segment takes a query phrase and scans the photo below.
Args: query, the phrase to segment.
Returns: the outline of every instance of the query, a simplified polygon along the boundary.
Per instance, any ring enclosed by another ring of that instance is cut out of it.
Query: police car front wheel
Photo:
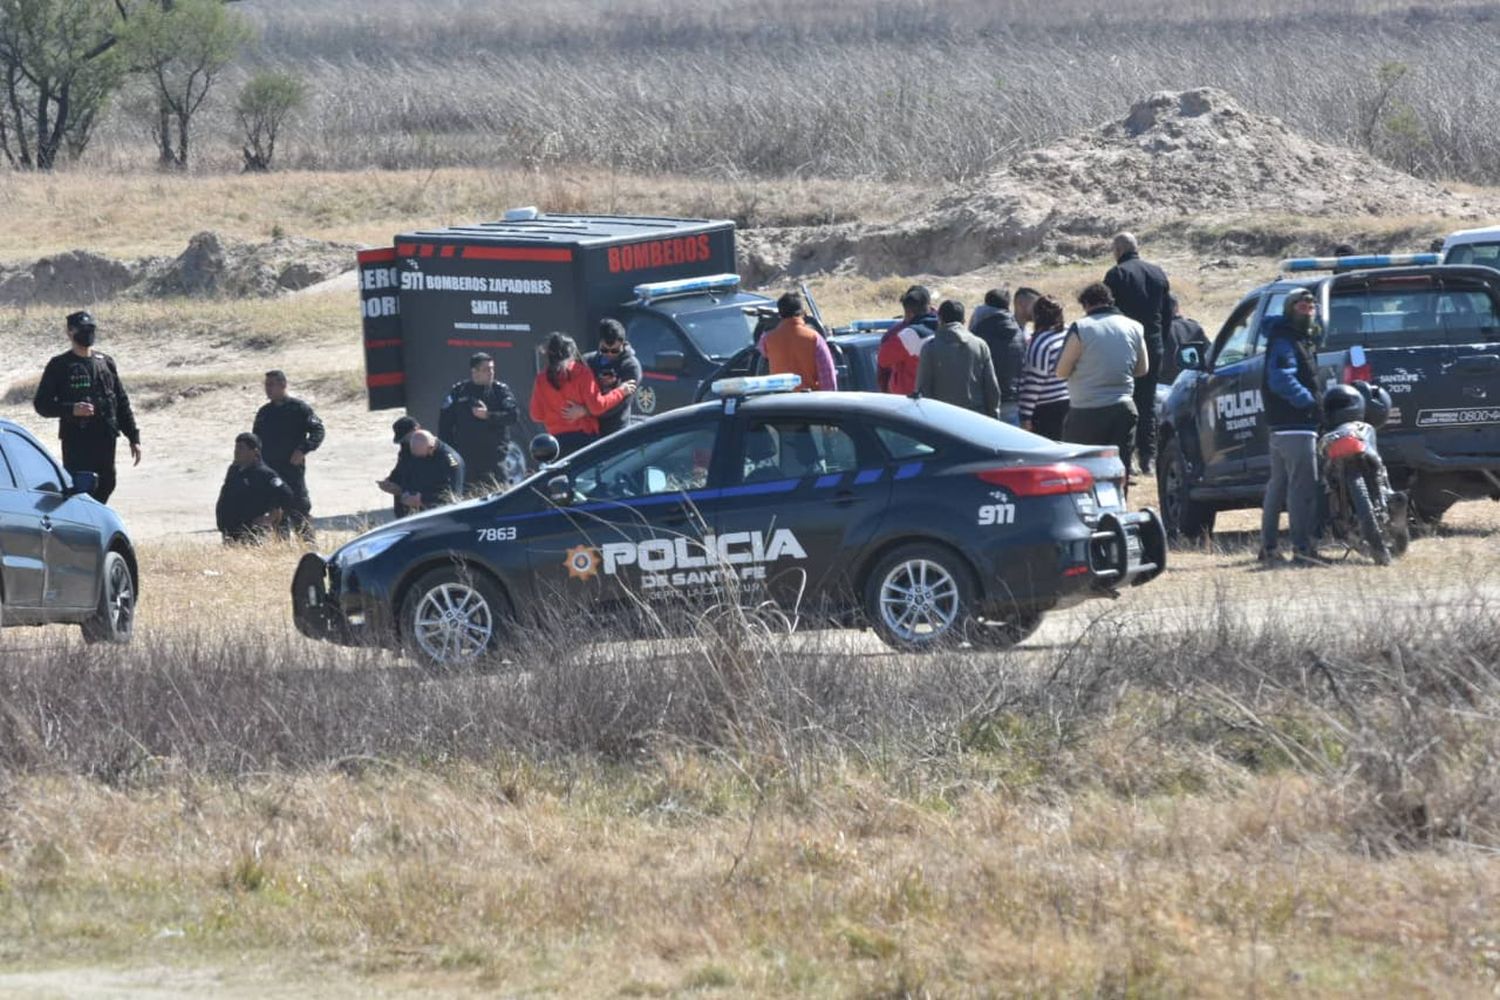
[[[934,544],[914,543],[897,548],[879,561],[867,579],[865,589],[866,614],[876,632],[889,645],[900,650],[925,651],[961,641],[973,602],[974,587],[968,568],[955,553]]]
[[[408,648],[426,664],[439,667],[452,667],[473,663],[493,652],[510,616],[509,603],[497,585],[481,571],[444,567],[426,572],[412,585],[402,603],[402,634]]]

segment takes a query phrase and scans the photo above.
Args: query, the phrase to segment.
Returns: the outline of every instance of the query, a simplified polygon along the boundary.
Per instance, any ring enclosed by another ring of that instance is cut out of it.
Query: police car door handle
[[[834,494],[832,503],[836,506],[847,507],[859,502],[859,498],[853,490],[843,489]]]

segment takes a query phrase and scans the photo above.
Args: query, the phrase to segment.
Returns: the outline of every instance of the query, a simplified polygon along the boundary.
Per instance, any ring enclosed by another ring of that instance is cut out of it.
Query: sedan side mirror
[[[557,459],[560,453],[560,444],[556,438],[549,434],[543,433],[535,436],[530,443],[530,453],[533,460],[540,465],[549,464]]]
[[[81,471],[71,473],[71,485],[64,491],[64,495],[68,497],[90,493],[97,487],[97,474],[91,471]]]
[[[561,474],[547,481],[546,490],[548,498],[551,502],[560,506],[571,505],[573,498],[573,491],[570,477],[566,474]]]
[[[661,351],[655,357],[654,368],[659,371],[671,373],[682,372],[686,366],[686,357],[681,351]]]
[[[1178,366],[1181,370],[1188,370],[1199,371],[1203,369],[1204,360],[1201,348],[1197,345],[1188,345],[1177,348],[1176,355]]]

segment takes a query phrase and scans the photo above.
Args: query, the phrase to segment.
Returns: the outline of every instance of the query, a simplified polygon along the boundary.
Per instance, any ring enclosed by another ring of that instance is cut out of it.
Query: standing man
[[[518,419],[518,404],[510,388],[503,382],[496,379],[494,359],[488,353],[480,352],[472,355],[469,362],[470,378],[452,386],[442,405],[439,419],[438,438],[454,447],[463,458],[467,482],[477,491],[488,491],[509,485],[505,464],[510,442],[510,428]]]
[[[235,438],[233,462],[227,472],[216,506],[216,524],[226,544],[249,544],[263,541],[267,535],[298,502],[291,488],[277,473],[262,461],[262,443],[254,433],[241,433]]]
[[[1070,406],[1063,423],[1063,440],[1071,443],[1116,446],[1128,472],[1138,412],[1133,396],[1138,380],[1148,372],[1149,359],[1140,324],[1117,310],[1109,289],[1100,282],[1084,288],[1077,299],[1087,314],[1070,328],[1057,363],[1056,375],[1066,379]]]
[[[1011,297],[1008,289],[998,288],[987,292],[985,297],[986,315],[970,322],[969,330],[987,344],[1001,394],[1000,420],[1019,426],[1020,379],[1025,356],[1025,336],[1010,309]]]
[[[762,337],[758,350],[769,360],[769,374],[795,374],[801,377],[800,391],[832,391],[837,389],[836,369],[831,351],[825,339],[806,322],[803,300],[799,293],[787,292],[777,300],[777,309],[781,322]]]
[[[877,379],[881,391],[908,396],[915,391],[919,358],[927,340],[936,333],[940,323],[938,316],[932,309],[932,294],[925,286],[915,285],[906,290],[900,300],[903,312],[903,319],[882,336],[877,357]]]
[[[1161,365],[1161,383],[1171,385],[1181,372],[1176,357],[1178,349],[1185,346],[1198,346],[1202,352],[1206,352],[1209,342],[1203,327],[1196,321],[1182,315],[1180,304],[1176,296],[1172,295],[1169,300],[1173,316],[1164,348]]]
[[[1297,289],[1288,295],[1283,305],[1283,315],[1271,323],[1267,336],[1262,391],[1265,418],[1269,429],[1271,476],[1263,504],[1260,561],[1278,563],[1278,526],[1281,509],[1287,509],[1295,560],[1309,564],[1323,564],[1315,549],[1319,502],[1319,481],[1316,446],[1320,417],[1318,397],[1317,347],[1322,331],[1316,320],[1316,299],[1309,289]]]
[[[69,472],[92,471],[98,476],[91,496],[105,504],[116,487],[116,438],[123,434],[128,441],[134,465],[140,465],[142,454],[139,433],[127,394],[112,358],[93,349],[96,338],[96,323],[89,313],[81,310],[67,316],[66,325],[71,344],[70,350],[51,359],[45,368],[34,398],[34,410],[43,417],[58,419],[64,466]]]
[[[407,446],[410,456],[403,474],[404,481],[392,484],[399,490],[398,499],[409,514],[444,505],[462,497],[465,479],[464,463],[459,453],[424,429],[415,429],[407,436]]]
[[[642,379],[642,368],[626,337],[625,327],[617,320],[607,317],[599,323],[599,338],[597,350],[584,356],[584,360],[593,373],[601,394],[607,393],[625,382],[639,383]],[[627,396],[622,402],[597,417],[600,437],[607,436],[623,428],[631,411],[634,396]]]
[[[1140,258],[1137,239],[1131,233],[1121,233],[1113,239],[1113,250],[1117,263],[1105,276],[1104,283],[1109,289],[1120,312],[1141,325],[1148,359],[1147,372],[1136,379],[1133,397],[1138,416],[1134,438],[1141,473],[1150,473],[1155,456],[1156,434],[1155,390],[1160,370],[1164,336],[1171,327],[1172,312],[1169,300],[1169,280],[1161,268]],[[1128,471],[1128,457],[1122,452]]]
[[[283,370],[273,369],[264,374],[264,391],[268,401],[257,411],[252,432],[259,440],[264,463],[276,472],[293,494],[294,502],[286,508],[286,526],[307,540],[312,541],[313,533],[310,517],[311,503],[306,481],[306,456],[321,445],[325,436],[325,426],[308,403],[288,395],[288,379]]]
[[[936,399],[998,419],[1001,402],[1001,392],[986,342],[964,329],[964,304],[955,300],[946,300],[939,306],[938,315],[941,324],[937,333],[926,343],[921,352],[916,382],[916,392],[923,397]]]
[[[1034,323],[1033,307],[1036,302],[1044,296],[1041,292],[1031,287],[1024,286],[1015,292],[1013,299],[1013,309],[1015,318],[1023,333],[1028,332],[1028,327]]]

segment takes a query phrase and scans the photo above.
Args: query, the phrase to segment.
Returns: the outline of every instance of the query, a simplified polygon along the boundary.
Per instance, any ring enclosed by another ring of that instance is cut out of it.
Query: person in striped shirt
[[[1054,440],[1061,440],[1063,421],[1069,409],[1069,398],[1066,380],[1057,376],[1056,369],[1065,339],[1064,306],[1053,296],[1042,296],[1032,304],[1033,335],[1027,349],[1021,375],[1019,414],[1022,428]]]

